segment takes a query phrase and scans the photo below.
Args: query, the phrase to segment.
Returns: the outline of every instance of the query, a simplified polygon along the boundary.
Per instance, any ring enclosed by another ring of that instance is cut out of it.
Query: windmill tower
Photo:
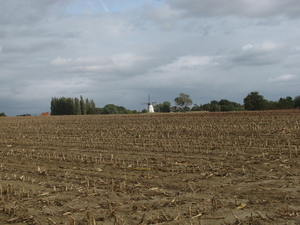
[[[150,95],[148,95],[148,103],[142,103],[142,105],[148,104],[146,105],[148,105],[148,113],[154,113],[154,111],[153,104],[157,102],[150,102]]]

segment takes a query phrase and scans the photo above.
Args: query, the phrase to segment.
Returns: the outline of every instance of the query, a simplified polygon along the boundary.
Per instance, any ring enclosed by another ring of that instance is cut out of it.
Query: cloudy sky
[[[138,0],[0,0],[0,111],[10,116],[27,113],[38,115],[42,112],[49,112],[51,97],[80,97],[93,99],[98,107],[103,107],[107,104],[113,104],[140,111],[146,106],[140,104],[147,101],[147,95],[151,94],[151,100],[159,103],[170,101],[174,106],[174,99],[182,92],[189,94],[195,104],[204,104],[213,100],[226,99],[241,103],[250,91],[258,91],[268,100],[277,100],[281,97],[300,95],[300,0]]]

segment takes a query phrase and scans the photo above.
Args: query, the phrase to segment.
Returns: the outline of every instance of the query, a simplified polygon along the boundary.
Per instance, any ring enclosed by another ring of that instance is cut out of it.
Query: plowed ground
[[[300,111],[292,111],[282,111],[227,113],[203,113],[120,115],[25,117],[14,117],[0,118],[0,224],[122,224],[206,224],[300,224],[300,124]]]

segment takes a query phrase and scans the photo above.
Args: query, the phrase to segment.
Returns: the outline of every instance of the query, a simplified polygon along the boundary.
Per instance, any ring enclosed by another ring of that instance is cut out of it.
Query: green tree
[[[263,96],[259,94],[259,92],[255,91],[257,92],[252,92],[247,95],[244,99],[244,108],[247,110],[262,110],[266,109],[266,104],[265,100]]]
[[[164,102],[159,104],[156,104],[154,107],[155,111],[160,112],[170,112],[171,103],[167,101]]]
[[[294,99],[293,101],[292,97],[288,96],[285,98],[280,98],[278,102],[278,108],[281,109],[286,109],[293,108],[294,106]]]
[[[201,111],[202,109],[202,107],[196,104],[194,104],[194,105],[191,109],[191,111]]]
[[[81,115],[81,109],[80,100],[77,98],[75,98],[74,101],[74,106],[75,104],[74,109],[74,115]]]
[[[244,110],[243,106],[240,104],[235,102],[231,102],[231,101],[225,99],[221,99],[219,102],[219,104],[221,107],[221,111],[240,111]]]
[[[266,107],[267,110],[271,110],[278,109],[278,102],[275,101],[271,101],[265,100],[265,103],[264,103]]]
[[[74,105],[75,107],[74,101],[72,98],[68,98],[63,97],[59,98],[52,98],[51,103],[51,114],[54,115],[73,115],[74,113]]]
[[[221,106],[221,111],[234,111],[234,107],[232,103],[229,101],[225,99],[221,99],[219,102],[220,108]]]
[[[211,104],[210,103],[206,103],[206,104],[199,106],[201,107],[203,111],[211,111]]]
[[[117,114],[119,113],[118,108],[118,106],[116,106],[113,104],[108,104],[103,107],[103,112],[101,113],[106,114]]]
[[[6,117],[6,115],[3,111],[1,114],[0,112],[0,117]]]
[[[103,114],[103,108],[95,108],[97,112],[97,114]]]
[[[98,112],[97,108],[90,108],[92,107],[88,108],[87,112],[88,116],[90,114],[99,114],[99,110]]]
[[[231,103],[233,106],[233,110],[236,111],[243,111],[244,109],[244,107],[240,104],[235,102],[231,102]]]
[[[177,96],[174,100],[176,104],[177,105],[183,108],[190,107],[188,106],[192,105],[193,101],[191,100],[189,95],[182,93],[180,93],[178,98]]]
[[[126,108],[122,106],[117,106],[118,112],[120,114],[127,114],[128,113]]]
[[[93,100],[91,99],[90,101],[87,97],[85,102],[86,110],[86,114],[97,114],[96,106]]]
[[[65,101],[66,101],[65,105],[66,103],[65,111],[66,111],[65,115],[74,115],[75,107],[74,99],[70,98],[66,98]]]
[[[170,112],[171,103],[167,101],[166,101],[164,102],[163,102],[161,110],[161,112]]]
[[[300,94],[298,97],[297,95],[294,99],[294,108],[300,108]]]
[[[85,115],[86,113],[86,104],[83,99],[81,95],[80,97],[80,101],[78,98],[70,98],[62,97],[58,98],[54,97],[51,99],[51,105],[50,107],[51,111],[51,115],[81,115],[81,114]],[[95,108],[96,108],[94,103],[92,99],[89,103],[91,105],[92,109],[90,112],[91,114],[96,112]]]
[[[218,101],[214,100],[212,102],[211,100],[210,107],[210,111],[215,112],[221,111],[221,107]]]
[[[86,115],[86,109],[87,111],[86,106],[86,105],[84,100],[82,96],[80,96],[80,101],[81,113],[82,115]]]

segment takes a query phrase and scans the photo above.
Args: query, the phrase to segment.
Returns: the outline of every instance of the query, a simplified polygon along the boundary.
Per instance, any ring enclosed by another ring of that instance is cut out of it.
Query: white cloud
[[[49,63],[56,66],[61,66],[69,64],[71,61],[72,63],[72,59],[64,58],[60,56],[56,58]]]
[[[275,77],[271,77],[267,80],[270,82],[281,82],[290,81],[294,80],[297,76],[296,75],[286,74],[287,75],[283,75]]]
[[[266,51],[270,51],[277,50],[283,48],[285,44],[283,43],[278,43],[271,41],[267,41],[263,43],[262,44],[260,47],[262,50]]]
[[[246,51],[251,49],[255,46],[251,44],[247,44],[243,46],[242,49]]]
[[[286,45],[283,43],[276,42],[270,41],[266,41],[260,44],[247,44],[242,47],[243,50],[246,51],[262,51],[266,52],[275,51],[280,49],[284,47]]]
[[[200,68],[201,67],[205,67],[210,66],[217,65],[217,62],[216,62],[214,57],[206,56],[200,56],[191,55],[187,56],[184,56],[180,57],[173,62],[169,64],[162,66],[159,68],[165,71],[176,70],[195,70]]]

